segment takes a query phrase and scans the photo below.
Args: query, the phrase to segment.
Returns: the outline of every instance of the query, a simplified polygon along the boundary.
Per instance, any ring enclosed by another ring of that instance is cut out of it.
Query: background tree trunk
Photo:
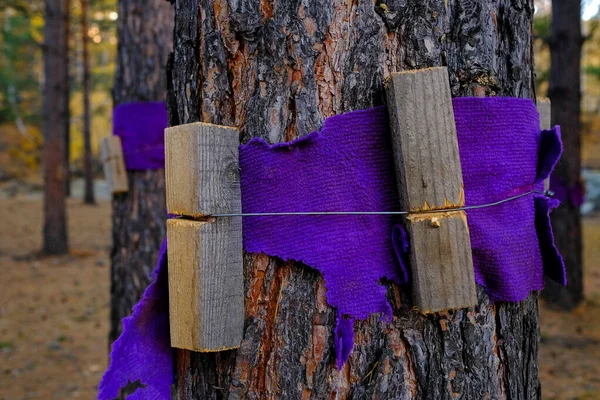
[[[443,65],[448,65],[453,95],[534,97],[532,59],[533,0],[484,1],[480,0],[375,0],[256,1],[252,0],[176,0],[174,52],[169,65],[169,112],[171,125],[200,121],[240,127],[244,142],[253,137],[263,137],[271,142],[289,140],[321,128],[324,119],[332,115],[383,104],[383,79],[393,71]],[[490,304],[483,290],[478,288],[479,307],[426,316],[410,310],[407,292],[389,284],[388,297],[394,308],[394,321],[388,325],[375,316],[355,324],[355,348],[346,366],[339,373],[334,366],[333,333],[336,312],[326,303],[324,282],[319,273],[298,263],[287,263],[258,254],[245,256],[246,325],[244,339],[239,350],[208,354],[176,350],[176,392],[179,399],[234,399],[245,398],[316,399],[331,398],[376,399],[453,398],[476,399],[536,399],[540,397],[537,360],[539,334],[537,293],[520,303]]]
[[[113,196],[113,246],[111,256],[112,265],[111,274],[111,329],[109,335],[110,344],[118,337],[121,331],[121,319],[129,314],[148,284],[150,275],[155,267],[157,254],[165,232],[166,207],[164,187],[164,170],[148,170],[146,171],[128,171],[129,193]],[[172,6],[164,0],[119,0],[117,63],[114,90],[114,106],[129,102],[164,101],[166,94],[166,81],[165,68],[168,55],[172,48],[173,16]]]
[[[68,112],[65,99],[68,89],[68,80],[64,72],[66,55],[65,18],[64,0],[46,0],[44,18],[45,22],[44,31],[44,96],[43,100],[44,134],[44,211],[43,252],[49,254],[62,254],[68,251],[65,196],[66,192],[65,177],[66,177],[65,164],[66,120]]]
[[[66,115],[65,122],[65,176],[66,196],[70,198],[71,194],[70,157],[70,121],[71,117],[70,108],[70,35],[70,16],[71,0],[64,0],[64,24],[65,36],[64,71],[67,88],[65,98]]]
[[[94,187],[94,177],[92,164],[90,106],[90,72],[89,49],[88,22],[89,4],[88,0],[80,0],[81,11],[82,46],[83,82],[83,123],[84,145],[84,169],[85,179],[84,204],[95,204]]]
[[[554,0],[552,4],[551,36],[549,41],[551,53],[551,69],[548,94],[552,102],[552,124],[560,124],[564,149],[562,157],[553,173],[552,179],[561,182],[568,188],[575,188],[580,184],[581,162],[580,119],[581,86],[580,75],[580,65],[582,40],[581,29],[581,7],[580,0]],[[579,204],[573,204],[568,195],[565,203],[552,213],[552,220],[555,242],[563,257],[567,268],[567,277],[568,285],[564,287],[549,281],[543,297],[555,304],[567,309],[573,308],[583,300],[582,230]]]

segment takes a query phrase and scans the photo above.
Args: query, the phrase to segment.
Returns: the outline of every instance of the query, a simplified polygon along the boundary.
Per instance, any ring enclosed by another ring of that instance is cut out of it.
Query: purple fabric
[[[354,318],[344,318],[338,313],[336,320],[336,326],[334,330],[334,347],[336,355],[337,367],[339,371],[348,359],[353,349],[354,343]]]
[[[322,129],[292,142],[269,145],[261,139],[254,139],[240,149],[242,208],[244,213],[307,211],[369,211],[394,210],[398,208],[398,202],[386,109],[379,107],[327,118]],[[287,216],[245,217],[243,221],[244,248],[251,253],[261,252],[287,260],[292,259],[318,269],[324,277],[328,303],[337,308],[339,313],[357,319],[365,319],[372,313],[381,313],[391,318],[392,310],[385,297],[386,288],[379,283],[383,277],[399,283],[403,281],[391,242],[392,229],[396,221],[388,215],[321,215],[317,216]]]
[[[487,204],[532,190],[543,191],[543,181],[551,171],[562,152],[558,130],[547,131],[542,135],[539,129],[539,117],[534,103],[526,99],[504,98],[458,98],[453,101],[465,191],[466,205]],[[476,281],[486,288],[487,295],[494,301],[520,301],[527,297],[530,291],[542,289],[544,285],[542,255],[536,227],[544,227],[541,223],[536,224],[536,210],[534,196],[530,195],[497,206],[467,211]]]
[[[256,138],[240,149],[243,212],[328,211],[397,211],[399,207],[385,108],[380,107],[348,113],[327,119],[322,130],[292,142],[270,145]],[[261,252],[284,259],[300,261],[320,271],[325,279],[328,302],[339,311],[333,340],[339,368],[347,361],[353,346],[353,322],[376,312],[389,319],[393,314],[380,281],[384,278],[404,284],[409,280],[407,265],[409,240],[397,217],[381,215],[363,216],[336,216],[244,217],[244,246],[248,252]],[[551,171],[561,152],[559,129],[540,133],[538,114],[531,100],[500,98],[460,98],[453,100],[467,205],[487,204],[535,189],[543,191],[543,181]],[[484,286],[492,301],[520,301],[531,292],[543,288],[543,273],[563,284],[565,280],[564,264],[554,244],[548,214],[557,202],[542,196],[533,194],[497,206],[468,211],[476,281]],[[129,381],[139,380],[148,387],[135,394],[150,399],[169,399],[169,388],[174,378],[168,323],[168,297],[165,256],[163,247],[154,281],[134,310],[133,316],[124,320],[124,332],[112,349],[111,364],[100,385],[100,399],[110,399]]]
[[[581,207],[584,202],[585,198],[585,185],[581,179],[577,181],[574,185],[570,186],[566,185],[563,180],[557,177],[552,177],[550,181],[550,189],[554,194],[553,196],[563,204],[570,204],[577,208]]]
[[[160,169],[164,168],[164,131],[168,124],[168,117],[165,102],[141,102],[139,103],[127,103],[117,106],[113,112],[113,134],[121,138],[126,169],[131,170],[137,170]]]
[[[130,400],[155,400],[170,399],[170,388],[173,381],[173,367],[172,350],[170,346],[168,287],[167,270],[167,242],[165,238],[159,252],[157,266],[153,274],[153,280],[144,293],[140,301],[133,309],[132,315],[123,319],[123,331],[120,337],[114,342],[110,357],[110,364],[99,385],[98,400],[112,400],[118,395],[121,388],[125,387],[128,383],[139,381],[143,386],[127,397]]]

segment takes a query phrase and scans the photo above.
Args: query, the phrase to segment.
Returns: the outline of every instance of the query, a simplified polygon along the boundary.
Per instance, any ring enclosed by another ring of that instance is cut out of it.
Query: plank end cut
[[[464,206],[464,190],[448,73],[445,66],[420,70],[394,73],[386,80],[386,91],[401,209],[411,212],[406,219],[406,226],[411,242],[411,264],[414,304],[423,312],[434,312],[471,306],[478,303],[474,276],[469,232],[465,212],[451,210]]]
[[[100,154],[100,159],[103,165],[104,174],[109,186],[111,193],[115,194],[128,192],[128,179],[124,159],[120,137],[112,135],[103,139],[101,143]]]
[[[200,217],[214,214],[241,213],[241,199],[239,169],[239,132],[236,128],[203,123],[192,123],[168,128],[165,132],[165,149],[166,193],[167,209],[169,213],[194,217]]]
[[[200,221],[180,219],[171,219],[167,221],[169,272],[169,306],[171,341],[172,347],[199,352],[214,352],[238,348],[243,337],[244,319],[243,265],[241,217],[219,218],[212,221]]]

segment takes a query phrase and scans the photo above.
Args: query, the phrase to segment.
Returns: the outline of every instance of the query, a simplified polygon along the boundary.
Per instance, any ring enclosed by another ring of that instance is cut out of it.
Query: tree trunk
[[[83,79],[83,123],[84,145],[84,164],[85,180],[84,203],[92,205],[95,204],[94,187],[94,176],[92,166],[91,133],[90,120],[90,71],[89,52],[88,47],[89,43],[88,28],[88,20],[89,4],[88,0],[80,0],[81,8],[82,49]]]
[[[129,193],[115,195],[112,202],[113,212],[113,246],[111,254],[112,267],[111,272],[111,328],[108,341],[112,343],[120,334],[122,328],[121,319],[131,313],[132,308],[138,301],[149,282],[149,278],[155,266],[157,254],[165,232],[166,208],[164,182],[164,170],[128,171]],[[119,4],[117,65],[113,95],[115,105],[131,102],[164,101],[166,94],[166,80],[165,69],[167,57],[172,47],[173,13],[171,5],[163,0],[120,0]]]
[[[581,99],[580,86],[580,64],[582,40],[580,23],[581,7],[580,0],[552,1],[552,15],[550,44],[551,54],[551,70],[548,94],[552,102],[552,124],[559,124],[561,128],[564,151],[561,159],[553,172],[552,181],[557,182],[567,189],[564,204],[552,213],[552,224],[556,244],[565,261],[568,285],[564,287],[549,281],[543,297],[564,309],[572,309],[583,300],[582,230],[580,213],[577,195],[569,197],[569,193],[576,193],[581,184],[580,177],[581,168],[580,115],[580,103]]]
[[[66,55],[64,5],[64,0],[46,0],[45,4],[44,49],[44,96],[43,100],[44,132],[44,211],[43,252],[49,254],[60,254],[67,253],[68,249],[65,196],[66,192],[65,149],[66,125],[67,112],[65,97],[67,96],[68,82],[64,72]]]
[[[70,108],[70,61],[69,63],[70,55],[70,14],[71,0],[64,0],[64,26],[65,36],[64,71],[67,88],[66,90],[65,103],[66,110],[65,127],[65,178],[66,196],[70,198],[71,194],[70,154],[70,121],[71,117]]]
[[[324,119],[332,115],[383,104],[383,80],[392,71],[448,65],[453,96],[486,95],[534,97],[532,59],[532,22],[534,9],[532,0],[486,1],[357,0],[273,1],[227,0],[176,0],[174,52],[169,64],[169,113],[171,126],[198,121],[240,127],[244,141],[260,136],[271,142],[289,140],[321,128]],[[205,354],[176,350],[176,391],[179,399],[230,399],[247,398],[316,399],[331,398],[376,399],[453,398],[476,399],[536,399],[540,397],[537,360],[539,335],[537,293],[520,303],[491,304],[481,287],[478,291],[480,305],[472,309],[425,315],[410,310],[407,295],[394,285],[388,285],[388,297],[394,309],[394,321],[386,325],[377,315],[355,324],[355,347],[349,361],[341,371],[336,370],[333,351],[334,310],[326,304],[324,282],[319,273],[298,263],[283,262],[257,253],[245,256],[246,321],[244,339],[239,350]]]

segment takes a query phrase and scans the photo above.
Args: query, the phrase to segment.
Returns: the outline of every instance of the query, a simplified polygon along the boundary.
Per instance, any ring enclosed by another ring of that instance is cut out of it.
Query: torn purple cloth
[[[327,118],[322,130],[289,143],[270,145],[257,138],[240,148],[242,202],[243,212],[327,211],[399,211],[399,206],[386,111],[382,106]],[[381,280],[385,278],[404,284],[409,278],[406,256],[409,244],[405,231],[399,228],[397,217],[386,215],[303,216],[244,217],[244,248],[250,252],[261,252],[284,259],[300,261],[321,272],[326,283],[328,303],[338,310],[334,341],[339,368],[347,361],[353,346],[353,322],[376,312],[389,319],[392,315]],[[548,176],[561,153],[560,134],[558,128],[540,133],[538,115],[533,101],[513,98],[459,98],[453,100],[467,205],[478,205],[490,203],[533,190],[543,190],[543,180]],[[554,244],[548,213],[558,203],[541,195],[532,194],[500,205],[467,211],[477,283],[484,286],[492,301],[520,301],[532,291],[543,288],[543,273],[561,283],[565,283],[564,264]],[[153,282],[124,325],[124,332],[114,346],[110,366],[100,386],[101,399],[109,399],[129,380],[139,380],[158,396],[145,398],[169,399],[167,388],[174,379],[168,325],[168,300],[166,258],[162,257]]]
[[[559,128],[541,133],[539,129],[539,116],[534,103],[526,99],[504,98],[455,98],[453,102],[464,183],[466,205],[478,205],[491,203],[532,190],[543,192],[543,180],[549,176],[562,152]],[[547,225],[541,221],[543,212],[536,214],[536,198],[540,198],[539,202],[548,200],[543,196],[530,195],[496,206],[467,211],[476,282],[486,288],[487,295],[494,301],[520,301],[527,297],[531,291],[543,289],[544,283],[543,274],[544,270],[543,259],[550,259],[547,246],[541,247],[538,236],[552,239],[551,232],[539,231]],[[549,274],[562,283],[565,274],[562,260],[552,263],[553,272]],[[547,212],[554,203],[548,203]]]
[[[160,169],[164,168],[164,131],[168,124],[168,116],[165,103],[161,102],[120,103],[113,111],[113,134],[121,138],[126,170],[137,170]]]
[[[98,400],[111,400],[117,397],[121,388],[125,387],[129,383],[139,382],[143,386],[127,397],[130,400],[166,400],[171,398],[170,388],[174,378],[172,351],[170,344],[170,338],[167,263],[167,242],[165,238],[159,251],[157,266],[152,276],[153,280],[144,293],[140,301],[133,309],[132,315],[123,319],[123,332],[113,345],[110,357],[110,364],[99,385]]]
[[[573,185],[570,186],[565,184],[563,180],[558,177],[553,176],[550,180],[550,190],[554,193],[553,197],[564,204],[570,204],[577,208],[581,207],[583,205],[585,198],[585,183],[580,179]]]

